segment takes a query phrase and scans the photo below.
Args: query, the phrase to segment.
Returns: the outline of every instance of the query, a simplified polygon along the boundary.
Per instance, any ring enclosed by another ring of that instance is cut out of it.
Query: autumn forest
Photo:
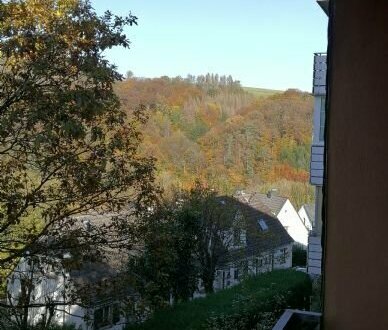
[[[129,74],[125,80],[116,84],[115,88],[126,110],[131,111],[141,103],[146,109],[149,117],[143,131],[143,143],[140,149],[144,155],[155,157],[157,166],[157,181],[167,194],[171,190],[191,188],[196,179],[222,193],[232,194],[237,190],[253,190],[265,192],[270,189],[277,189],[279,194],[289,197],[297,207],[313,200],[313,190],[308,182],[308,176],[312,127],[313,98],[307,93],[296,90],[288,90],[284,92],[254,93],[254,89],[243,88],[232,77],[209,73],[205,75],[170,78],[166,76],[154,79],[138,78]]]

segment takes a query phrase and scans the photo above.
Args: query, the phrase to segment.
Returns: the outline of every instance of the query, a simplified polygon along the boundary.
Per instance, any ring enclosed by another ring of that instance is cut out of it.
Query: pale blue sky
[[[157,77],[164,75],[185,77],[189,73],[196,75],[209,73],[230,74],[245,86],[279,89],[296,88],[311,92],[313,53],[326,51],[327,43],[327,17],[314,0],[198,0],[194,1],[182,0],[91,0],[92,4],[99,14],[108,9],[115,14],[124,15],[130,11],[139,18],[139,26],[129,27],[125,31],[132,44],[130,50],[116,49],[107,52],[107,58],[118,66],[119,71],[123,73],[131,69],[136,76]]]

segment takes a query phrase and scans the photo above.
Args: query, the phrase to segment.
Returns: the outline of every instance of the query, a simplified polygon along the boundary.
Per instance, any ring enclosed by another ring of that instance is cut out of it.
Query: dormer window
[[[260,228],[262,231],[266,231],[268,230],[268,226],[265,221],[264,219],[259,219],[258,222],[258,224]]]

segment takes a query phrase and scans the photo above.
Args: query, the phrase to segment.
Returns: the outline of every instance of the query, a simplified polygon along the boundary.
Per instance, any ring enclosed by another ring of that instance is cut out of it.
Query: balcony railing
[[[315,53],[314,56],[314,60],[313,81],[313,94],[316,95],[325,95],[326,93],[326,81],[327,61],[327,57],[326,53]]]
[[[286,310],[273,328],[273,330],[290,330],[313,329],[319,329],[320,325],[320,320],[322,316],[321,313],[297,310],[287,309]]]

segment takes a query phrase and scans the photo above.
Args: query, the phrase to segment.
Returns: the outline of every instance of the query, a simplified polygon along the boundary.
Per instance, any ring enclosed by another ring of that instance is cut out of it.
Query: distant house
[[[96,261],[80,261],[67,252],[60,252],[54,257],[36,255],[32,257],[27,254],[23,257],[7,279],[7,286],[8,304],[14,306],[25,303],[27,294],[29,295],[28,304],[33,307],[28,308],[28,324],[35,325],[51,317],[53,323],[58,325],[73,324],[77,329],[84,330],[112,329],[117,330],[121,329],[127,324],[128,316],[122,313],[123,309],[122,301],[136,300],[136,295],[122,278],[127,262],[126,254],[114,250],[105,252],[105,257]],[[93,226],[93,220],[89,220],[86,225]],[[96,219],[100,221],[104,219]]]
[[[224,198],[225,203],[235,203],[237,207],[236,217],[244,223],[244,230],[239,231],[239,234],[234,233],[233,239],[235,242],[229,246],[228,252],[223,256],[217,266],[216,274],[214,282],[214,290],[220,290],[238,284],[245,275],[254,275],[276,269],[283,269],[292,267],[292,246],[294,242],[292,238],[287,232],[278,219],[270,214],[269,208],[258,200],[250,200],[241,195],[234,198]]]
[[[299,210],[298,212],[299,216],[306,227],[307,228],[310,230],[312,230],[315,218],[315,204],[304,204]]]
[[[294,241],[306,247],[308,243],[309,226],[305,224],[292,204],[289,199],[285,197],[279,196],[273,191],[269,191],[267,194],[257,193],[250,194],[250,201],[259,201],[268,207],[272,215],[276,217],[287,231]]]

